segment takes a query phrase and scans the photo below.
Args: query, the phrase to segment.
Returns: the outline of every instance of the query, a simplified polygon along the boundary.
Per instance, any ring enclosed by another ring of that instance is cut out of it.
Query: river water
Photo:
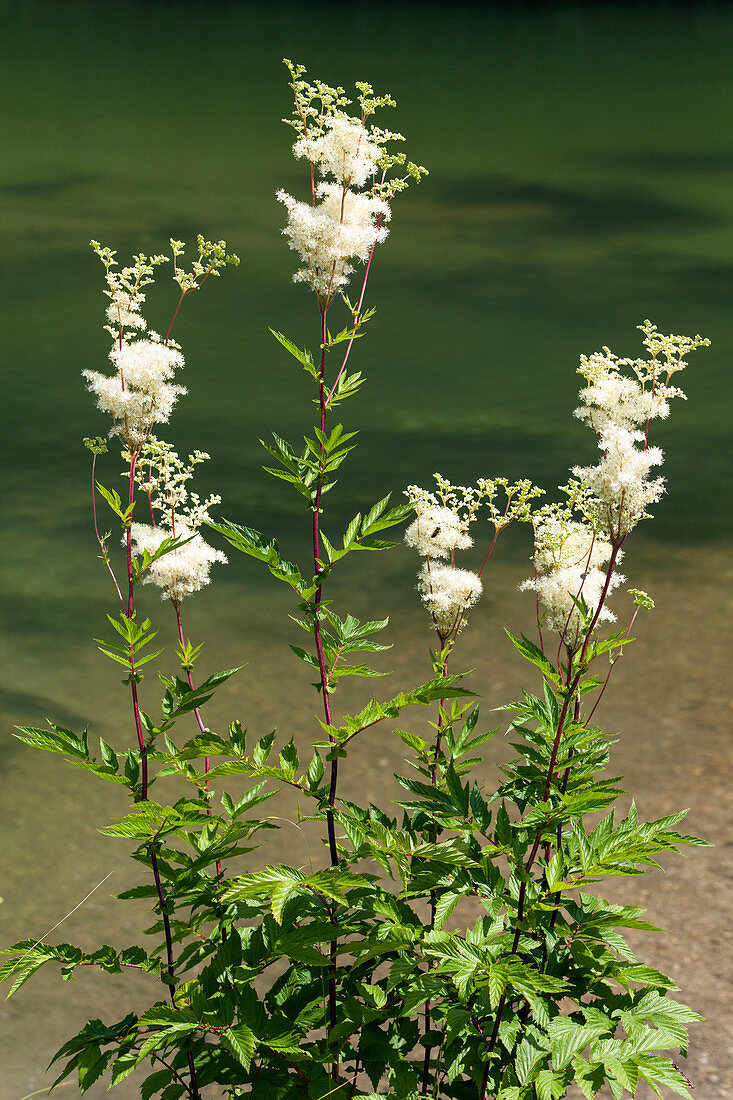
[[[146,915],[109,897],[132,882],[119,843],[95,832],[125,806],[116,791],[11,739],[15,724],[38,725],[47,717],[125,746],[130,738],[125,691],[92,642],[113,604],[90,530],[87,456],[80,439],[106,430],[81,383],[80,370],[104,366],[100,264],[86,246],[91,237],[129,254],[165,250],[168,238],[224,237],[243,262],[186,304],[175,332],[185,351],[187,387],[167,434],[181,450],[210,450],[200,488],[223,495],[222,514],[278,536],[289,556],[306,555],[308,516],[262,472],[258,438],[272,428],[295,440],[309,425],[308,389],[266,331],[269,324],[302,343],[316,343],[313,305],[303,288],[289,283],[294,258],[283,241],[276,187],[296,193],[306,184],[279,119],[291,111],[281,58],[289,55],[332,84],[367,79],[399,100],[385,124],[408,135],[408,154],[431,169],[427,181],[396,200],[390,240],[377,253],[368,301],[379,308],[352,360],[369,377],[361,396],[346,409],[347,426],[360,429],[359,445],[328,505],[333,532],[357,509],[440,470],[458,483],[497,473],[532,477],[552,491],[571,465],[595,460],[589,433],[573,419],[578,355],[608,345],[624,356],[641,353],[635,325],[648,316],[663,330],[709,335],[714,345],[696,354],[683,386],[690,397],[656,433],[667,455],[668,494],[630,546],[625,565],[630,581],[660,597],[660,609],[644,625],[636,672],[622,673],[607,717],[631,732],[620,758],[651,807],[696,806],[702,829],[726,795],[716,785],[728,743],[714,697],[726,660],[720,646],[730,608],[721,595],[731,518],[721,504],[729,484],[730,400],[725,396],[733,336],[733,144],[727,123],[733,103],[733,11],[710,4],[497,9],[489,5],[301,6],[215,2],[1,3],[5,138],[0,173],[0,278],[5,419],[0,444],[4,452],[0,773],[3,777],[0,938],[40,937],[111,871],[113,876],[54,935],[83,945],[133,942]],[[234,560],[186,610],[186,632],[205,644],[206,669],[248,664],[212,703],[211,724],[239,717],[257,736],[275,726],[304,745],[314,738],[317,701],[288,645],[294,638],[287,596],[249,560]],[[15,1100],[49,1083],[44,1069],[55,1048],[91,1014],[108,1015],[159,996],[148,982],[88,975],[69,985],[50,973],[38,976],[0,1010],[0,1099]],[[429,638],[414,588],[415,560],[403,549],[350,564],[335,583],[336,604],[368,617],[391,617],[384,693],[427,679]],[[529,544],[511,534],[501,547],[460,651],[489,707],[499,705],[525,682],[501,630],[530,628],[533,608],[515,588],[528,572]],[[395,738],[380,734],[357,750],[343,768],[343,793],[385,799],[400,758]],[[320,859],[319,843],[290,822],[298,807],[282,803],[283,826],[269,858]],[[145,590],[140,602],[171,639],[160,669],[173,667],[170,609]],[[679,971],[709,1016],[723,1013],[713,980],[695,979]],[[174,292],[161,286],[150,297],[148,317],[161,329],[170,317]],[[485,764],[489,783],[507,746],[497,742]],[[715,1071],[701,1054],[697,1066],[715,1097]],[[707,919],[725,910],[716,885]],[[680,878],[671,906],[696,887]],[[121,1100],[137,1095],[131,1080],[117,1090]],[[719,864],[699,864],[718,886]],[[114,484],[117,469],[108,457],[103,479]],[[359,706],[359,693],[350,692],[341,705]]]

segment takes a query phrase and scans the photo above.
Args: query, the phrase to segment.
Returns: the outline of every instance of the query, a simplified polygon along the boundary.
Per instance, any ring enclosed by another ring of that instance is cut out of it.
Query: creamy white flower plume
[[[559,633],[568,647],[574,649],[582,639],[587,627],[578,605],[582,601],[587,607],[591,620],[598,609],[606,580],[606,572],[601,568],[610,560],[612,549],[610,542],[585,524],[572,520],[566,512],[550,506],[539,513],[535,523],[535,564],[537,575],[523,582],[519,589],[537,591],[540,604],[542,626]],[[604,602],[596,622],[615,621],[615,616]],[[626,579],[615,571],[607,588],[609,593]]]
[[[575,415],[599,432],[610,426],[617,426],[631,429],[657,418],[667,419],[670,411],[668,397],[681,395],[681,391],[660,385],[655,391],[643,389],[639,381],[622,375],[610,369],[580,393],[582,405],[575,410]]]
[[[198,591],[210,582],[210,570],[214,562],[226,563],[227,559],[222,552],[209,546],[199,534],[179,517],[175,527],[175,538],[190,540],[172,550],[166,552],[152,563],[143,573],[142,582],[155,585],[161,589],[161,598],[173,600],[178,603],[186,597]],[[131,528],[133,551],[136,557],[140,557],[146,552],[153,556],[165,540],[173,537],[173,531],[167,527],[138,523],[132,523]]]
[[[171,383],[175,370],[183,366],[184,360],[179,348],[154,339],[139,338],[123,340],[121,348],[117,341],[108,355],[117,371],[113,376],[90,370],[82,371],[88,387],[95,396],[100,410],[112,416],[115,424],[110,434],[117,434],[128,447],[137,447],[149,437],[154,425],[167,422],[179,396],[187,392],[184,387]]]
[[[597,466],[572,468],[584,491],[578,503],[597,529],[607,531],[617,540],[626,536],[641,519],[648,516],[647,506],[659,500],[664,492],[665,479],[661,477],[650,478],[651,467],[662,465],[663,453],[659,447],[644,447],[645,438],[643,433],[611,424],[600,433],[598,445],[603,455]]]
[[[303,281],[315,291],[323,308],[329,305],[336,294],[346,286],[356,261],[366,262],[374,246],[387,238],[385,223],[391,215],[389,200],[408,186],[408,180],[419,181],[427,170],[407,160],[403,153],[387,152],[388,143],[405,140],[401,135],[367,123],[377,109],[396,106],[390,94],[375,95],[373,88],[365,82],[357,82],[358,115],[353,117],[344,110],[352,103],[342,88],[332,88],[320,80],[313,83],[303,79],[306,69],[286,59],[294,95],[293,118],[285,120],[299,135],[292,148],[296,159],[306,158],[311,164],[311,202],[302,202],[280,189],[276,194],[288,211],[288,223],[283,231],[304,265],[295,273],[294,282]],[[316,169],[319,175],[331,178],[313,186]]]
[[[467,533],[468,524],[457,512],[449,508],[433,504],[429,504],[417,512],[417,517],[405,532],[405,542],[423,557],[442,559],[449,558],[455,550],[470,548],[473,544],[473,540]]]
[[[387,202],[370,194],[347,192],[338,184],[321,183],[316,192],[321,201],[315,206],[297,200],[281,189],[276,196],[288,209],[288,222],[283,232],[288,238],[292,249],[297,252],[305,266],[295,273],[294,281],[304,281],[324,300],[328,300],[348,283],[349,276],[354,272],[351,260],[366,261],[373,246],[384,241],[389,233],[384,225],[376,226],[377,219],[388,220],[391,212]]]
[[[472,487],[454,486],[437,472],[435,476],[437,489],[435,494],[412,484],[404,491],[417,517],[404,533],[407,545],[417,550],[420,555],[427,558],[452,558],[456,550],[466,549],[473,546],[473,540],[468,533],[469,527],[475,518],[485,492]]]
[[[144,339],[137,339],[129,342],[123,342],[122,347],[116,345],[112,347],[109,357],[125,384],[152,393],[161,383],[171,381],[174,371],[184,365],[184,357],[177,348],[154,340]]]
[[[326,120],[323,133],[316,136],[303,136],[294,143],[293,151],[296,158],[304,157],[319,168],[323,174],[330,174],[338,181],[350,187],[360,188],[375,174],[383,149],[371,139],[369,132],[358,119],[342,115],[336,115]]]
[[[418,587],[422,600],[431,616],[431,620],[443,639],[449,638],[466,623],[465,613],[480,597],[482,590],[482,583],[477,574],[468,570],[426,562],[418,576]]]
[[[682,390],[670,384],[671,377],[686,368],[685,354],[710,343],[699,336],[689,337],[661,334],[648,319],[639,327],[644,334],[644,343],[650,357],[646,359],[620,359],[607,347],[589,356],[581,356],[579,371],[588,384],[580,393],[581,404],[575,411],[576,416],[590,425],[597,434],[602,457],[596,466],[575,466],[573,472],[578,481],[566,487],[572,504],[595,528],[617,543],[625,538],[641,519],[649,516],[648,506],[658,500],[664,491],[664,478],[650,476],[651,468],[662,464],[663,454],[659,448],[647,446],[650,422],[658,418],[664,419],[669,415],[671,398],[686,398]]]
[[[187,392],[185,387],[163,383],[150,390],[136,390],[129,386],[123,386],[120,375],[109,376],[86,369],[83,374],[87,380],[88,388],[95,394],[100,410],[112,416],[115,422],[111,434],[119,435],[126,443],[136,446],[145,440],[155,424],[167,422],[178,397]]]

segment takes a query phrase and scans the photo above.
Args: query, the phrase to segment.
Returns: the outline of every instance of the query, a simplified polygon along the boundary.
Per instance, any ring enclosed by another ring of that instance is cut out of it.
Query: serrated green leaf
[[[251,1062],[256,1046],[256,1038],[251,1029],[245,1023],[241,1023],[235,1027],[227,1029],[222,1036],[222,1041],[235,1056],[245,1069],[249,1070]]]
[[[558,672],[548,659],[537,646],[523,635],[517,637],[507,630],[505,631],[517,650],[529,661],[539,668],[543,675],[547,677],[550,681],[561,688],[562,682]]]

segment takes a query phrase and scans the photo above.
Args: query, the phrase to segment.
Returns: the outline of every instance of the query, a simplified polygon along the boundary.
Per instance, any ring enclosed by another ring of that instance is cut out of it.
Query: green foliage
[[[541,688],[504,707],[513,754],[495,791],[479,780],[482,748],[499,731],[485,728],[465,675],[447,671],[453,645],[431,655],[433,674],[427,682],[381,701],[371,697],[353,714],[335,714],[333,694],[344,677],[378,678],[370,656],[391,648],[376,640],[389,619],[361,620],[325,599],[333,568],[353,551],[384,551],[395,544],[380,535],[400,525],[412,511],[385,496],[333,538],[326,535],[324,497],[354,446],[355,432],[328,423],[328,413],[358,391],[363,376],[346,372],[347,355],[374,311],[354,305],[344,297],[348,321],[332,335],[321,298],[318,358],[272,328],[274,337],[315,383],[318,420],[297,448],[274,431],[264,448],[276,463],[266,472],[296,490],[311,528],[313,559],[301,566],[284,557],[276,540],[225,519],[208,525],[293,591],[293,622],[307,642],[289,647],[313,674],[324,716],[298,736],[247,732],[236,719],[224,730],[209,730],[200,713],[238,667],[194,679],[202,648],[185,639],[175,599],[179,673],[158,672],[163,695],[155,712],[140,670],[165,651],[151,648],[161,629],[135,616],[134,586],[157,560],[190,540],[169,538],[130,564],[123,612],[107,616],[115,636],[98,642],[101,653],[124,668],[134,719],[132,748],[117,749],[102,739],[94,756],[87,737],[50,722],[48,728],[22,727],[15,736],[30,746],[62,755],[74,766],[128,789],[129,809],[99,832],[125,844],[140,873],[140,881],[117,896],[151,913],[144,946],[101,946],[91,954],[72,944],[24,939],[4,949],[0,975],[11,996],[48,962],[74,980],[89,966],[117,976],[133,968],[156,979],[149,1005],[111,1024],[92,1019],[56,1053],[57,1085],[75,1073],[82,1095],[104,1076],[112,1087],[141,1069],[141,1100],[251,1095],[256,1100],[314,1100],[388,1097],[392,1100],[561,1100],[573,1084],[590,1100],[608,1086],[615,1100],[645,1082],[658,1094],[692,1095],[668,1052],[687,1053],[687,1028],[701,1018],[669,995],[678,988],[668,976],[636,959],[622,933],[655,930],[638,907],[614,905],[589,889],[611,876],[638,876],[658,866],[659,857],[703,842],[678,830],[684,812],[640,822],[635,804],[620,818],[612,806],[623,792],[608,769],[613,738],[592,723],[594,695],[606,682],[592,671],[598,656],[616,658],[631,641],[628,632],[590,638],[553,661],[540,643],[506,632]],[[345,799],[338,789],[339,771],[357,737],[415,707],[423,718],[408,729],[389,729],[408,755],[399,801],[387,807]],[[285,789],[298,792],[297,828],[324,841],[324,855],[310,842],[306,866],[245,860],[284,818],[274,801]],[[304,69],[288,63],[296,105],[293,123],[298,135],[323,135],[347,102],[343,90],[303,80]],[[514,518],[528,519],[534,486],[498,479],[480,482],[497,532]],[[110,275],[115,253],[94,245],[107,270],[110,296],[137,307],[161,257],[136,256],[134,266]],[[183,242],[170,241],[181,299],[236,258],[201,236],[190,273],[178,267]],[[128,535],[135,506],[95,480],[96,487]],[[358,84],[362,120],[391,101]],[[593,618],[581,597],[574,604],[589,635]],[[394,178],[373,193],[391,196],[407,181]],[[98,439],[85,441],[95,460],[107,450]],[[404,164],[404,157],[383,154],[381,168]],[[407,163],[405,173],[419,179],[423,170]],[[380,144],[395,136],[371,129]]]
[[[118,617],[107,615],[107,619],[122,641],[95,639],[99,644],[100,651],[113,661],[123,666],[128,674],[122,682],[138,681],[142,678],[138,670],[143,666],[160,655],[163,650],[142,654],[159,631],[152,630],[150,620],[146,619],[138,626],[134,619],[121,612]]]
[[[303,580],[297,567],[281,557],[278,543],[274,540],[268,539],[255,530],[223,520],[217,523],[211,522],[209,526],[225,537],[231,546],[243,553],[265,563],[273,576],[291,586],[300,596],[302,592]]]

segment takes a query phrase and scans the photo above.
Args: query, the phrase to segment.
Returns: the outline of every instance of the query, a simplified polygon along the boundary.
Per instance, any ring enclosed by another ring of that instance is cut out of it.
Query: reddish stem
[[[600,692],[586,720],[589,724],[600,702],[604,694],[614,667],[619,659],[623,654],[623,644],[622,642],[621,650],[617,657],[611,663]],[[634,623],[638,614],[638,607],[634,613],[628,627],[624,640],[624,642],[628,641]]]
[[[334,382],[329,391],[325,403],[325,407],[328,407],[335,391],[346,367],[347,363],[355,338],[356,330],[358,326],[358,321],[363,303],[372,260],[377,241],[375,240],[371,248],[366,265],[361,291],[354,316],[354,326],[352,335],[347,346],[343,360]],[[377,229],[380,227],[383,215],[380,214],[377,221]]]
[[[598,607],[589,626],[580,655],[578,672],[567,687],[563,704],[558,721],[558,726],[553,744],[543,798],[547,800],[549,794],[563,730],[570,702],[574,697],[580,680],[583,664],[592,634],[607,597],[616,560],[624,539],[613,545],[605,581]],[[517,919],[511,954],[516,953],[521,933],[520,926],[524,916],[524,905],[526,894],[526,878],[521,884],[518,900]],[[493,1052],[497,1041],[507,995],[503,994],[497,1007],[496,1017],[489,1045],[489,1052]],[[541,831],[538,831],[528,858],[525,864],[525,871],[528,875],[531,870],[541,843]],[[479,1092],[480,1100],[485,1100],[490,1066],[487,1061],[485,1067]],[[568,666],[568,682],[572,666],[572,658]],[[568,767],[563,786],[567,786]]]
[[[163,979],[168,988],[171,1001],[175,1008],[175,987],[172,937],[165,896],[160,876],[156,850],[156,843],[154,839],[149,846],[149,852],[163,926],[168,967],[168,977]],[[141,801],[148,801],[148,772],[147,751],[142,726],[133,653],[130,657],[131,674],[130,679],[132,705],[141,759]],[[128,599],[125,614],[129,621],[134,620],[134,573],[133,569],[131,529],[128,525],[126,543],[128,582]],[[187,1056],[190,1075],[190,1095],[193,1100],[199,1100],[199,1093],[193,1055],[189,1049]],[[137,452],[131,450],[128,503],[129,509],[134,504],[135,484],[135,471]]]
[[[491,543],[483,561],[480,569],[478,573],[479,578],[481,577],[485,567],[492,553],[497,541],[500,528],[495,528],[495,533]]]
[[[186,295],[186,291],[182,291],[171,321],[166,334],[164,344],[167,348],[174,325],[183,300]]]
[[[324,471],[322,462],[319,474],[313,513],[312,530],[312,541],[316,589],[314,601],[314,639],[319,667],[321,688],[326,723],[330,726],[332,722],[328,681],[319,614],[322,601],[322,585],[319,579],[322,574],[320,536],[320,511]],[[327,815],[327,831],[331,866],[336,867],[339,861],[336,843],[334,813],[338,775],[338,758],[331,760],[331,769]],[[325,432],[326,422],[325,377],[327,329],[326,323],[327,307],[321,306],[321,349],[319,395],[321,433]],[[330,1031],[337,1023],[336,982],[337,960],[337,939],[335,935],[330,946],[330,968],[328,1001]],[[333,1069],[334,1077],[338,1074],[338,1063],[334,1061]],[[336,738],[331,733],[328,738],[332,744],[336,744]],[[336,925],[333,915],[332,924]]]
[[[606,600],[608,593],[616,561],[619,553],[625,541],[627,536],[623,535],[613,546],[610,558],[606,577],[600,600],[597,608],[587,632],[580,657],[580,664],[582,664],[586,656],[591,637]]]
[[[185,648],[185,640],[182,625],[180,606],[180,602],[172,601],[175,611],[179,638],[181,646]],[[199,709],[196,706],[194,713],[199,729],[202,735],[206,735],[209,731],[203,722]],[[208,773],[210,769],[210,759],[207,755],[205,758],[205,773],[207,777],[205,781],[205,789],[208,795],[210,788],[208,777]],[[186,668],[185,670],[190,689],[193,693],[194,687],[192,673],[190,668]],[[216,866],[217,879],[221,879],[222,873],[222,867],[221,862],[217,859]],[[212,812],[210,804],[207,801],[207,815],[211,818]]]

